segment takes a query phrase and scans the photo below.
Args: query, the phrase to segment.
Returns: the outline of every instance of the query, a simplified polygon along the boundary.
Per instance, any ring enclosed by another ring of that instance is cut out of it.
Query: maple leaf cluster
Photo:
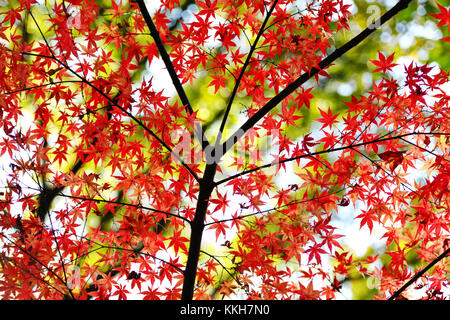
[[[375,80],[369,91],[341,102],[341,108],[314,104],[314,85],[322,78],[331,77],[329,54],[339,33],[349,28],[350,6],[341,0],[306,1],[301,9],[295,0],[206,0],[196,1],[164,0],[150,15],[144,2],[111,1],[105,8],[95,1],[66,0],[62,1],[22,1],[0,8],[0,155],[3,173],[0,195],[0,296],[4,299],[126,299],[138,296],[143,299],[202,299],[243,297],[247,299],[332,299],[338,296],[344,281],[357,275],[379,278],[376,298],[388,298],[414,275],[408,257],[414,255],[422,267],[435,261],[436,266],[422,281],[429,299],[445,298],[447,266],[435,258],[449,247],[449,131],[449,72],[439,67],[413,61],[403,67],[404,78],[394,77],[395,54],[380,51],[370,59]],[[373,256],[360,258],[353,254],[336,222],[343,210],[352,208],[358,227],[385,241],[384,249]],[[224,108],[216,120],[206,124],[190,95],[204,81],[218,99],[225,98]],[[158,87],[160,74],[147,75],[151,67],[162,62],[176,92],[174,98]],[[317,129],[291,136],[307,113]],[[242,125],[224,144],[226,129],[234,129],[228,115],[240,114]],[[439,27],[448,25],[448,9],[439,5],[440,13],[431,14]],[[190,18],[174,19],[172,13],[194,4]],[[191,152],[180,144],[184,138],[199,140]],[[380,256],[390,261],[379,268]],[[212,245],[204,243],[210,233]],[[208,126],[215,134],[204,134]],[[208,151],[215,163],[208,162]]]

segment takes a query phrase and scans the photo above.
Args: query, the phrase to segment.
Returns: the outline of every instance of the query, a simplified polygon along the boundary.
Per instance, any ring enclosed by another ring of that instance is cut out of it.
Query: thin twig
[[[79,80],[64,80],[62,81],[56,81],[43,84],[30,87],[25,87],[21,89],[13,90],[15,91],[4,92],[4,94],[8,95],[31,90],[40,88],[48,86],[61,84],[66,83],[80,83],[83,81]]]
[[[275,8],[279,0],[275,0],[267,14],[259,31],[254,42],[251,47],[247,55],[246,60],[243,65],[240,73],[235,83],[233,90],[231,94],[220,126],[215,145],[215,150],[219,147],[222,137],[223,133],[231,108],[240,85],[240,83],[251,60],[253,54],[257,47],[260,38],[265,30],[265,27]]]
[[[240,285],[242,285],[240,281],[236,278],[235,277],[228,269],[228,268],[224,266],[220,260],[215,256],[203,250],[200,250],[200,252],[208,256],[216,261],[222,268],[222,269],[226,271],[234,281]]]
[[[184,89],[176,72],[170,57],[165,48],[159,33],[149,13],[143,0],[137,0],[140,10],[154,40],[161,58],[162,59],[180,99],[189,115],[194,113],[194,111]],[[210,145],[199,123],[196,123],[194,128],[196,136],[203,148],[204,149]]]
[[[273,211],[278,211],[287,207],[296,205],[304,203],[311,201],[329,197],[331,195],[339,193],[345,190],[345,187],[325,195],[316,196],[311,198],[300,200],[294,200],[290,202],[280,206],[247,214],[238,216],[233,218],[224,219],[211,222],[205,224],[205,227],[216,224],[233,221],[244,219],[253,216],[266,213]]]

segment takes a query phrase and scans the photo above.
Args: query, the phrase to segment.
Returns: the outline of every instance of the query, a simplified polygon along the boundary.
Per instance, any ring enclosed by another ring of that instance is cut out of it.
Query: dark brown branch
[[[194,113],[194,111],[187,96],[178,76],[175,70],[172,62],[169,55],[166,50],[163,43],[158,31],[149,13],[143,0],[137,0],[140,10],[154,40],[161,58],[168,72],[179,97],[185,108],[188,114]],[[209,145],[209,143],[200,125],[201,124],[196,124],[195,129],[196,136],[204,149]]]
[[[437,257],[430,263],[407,282],[399,289],[392,295],[390,296],[388,300],[393,300],[395,299],[404,291],[418,279],[422,276],[431,268],[440,261],[446,257],[450,254],[450,248],[449,246],[442,254]]]
[[[215,144],[216,148],[220,145],[220,142],[222,138],[223,133],[231,108],[240,85],[240,83],[251,60],[253,54],[257,47],[259,41],[261,37],[265,30],[266,25],[272,14],[277,4],[278,0],[276,0],[272,5],[266,16],[253,44],[252,45],[248,53],[245,61],[241,69],[241,71],[236,81],[232,92],[229,99],[219,130]]]
[[[321,61],[318,65],[319,68],[313,68],[308,72],[306,72],[290,84],[269,101],[240,127],[221,147],[224,154],[233,147],[236,142],[249,130],[255,126],[258,122],[274,108],[307,81],[318,74],[322,70],[326,69],[328,67],[336,60],[351,49],[356,46],[372,34],[377,29],[373,27],[368,27],[356,36]],[[394,17],[397,13],[406,8],[407,8],[411,0],[400,0],[395,6],[388,11],[373,24],[371,25],[380,26]]]
[[[187,112],[191,115],[194,111],[186,94],[178,76],[171,61],[170,57],[165,48],[161,38],[157,29],[153,22],[153,20],[150,15],[143,0],[137,0],[137,5],[138,4],[143,17],[147,25],[150,30],[150,33],[153,38],[158,49],[158,51],[167,69],[174,86]]]

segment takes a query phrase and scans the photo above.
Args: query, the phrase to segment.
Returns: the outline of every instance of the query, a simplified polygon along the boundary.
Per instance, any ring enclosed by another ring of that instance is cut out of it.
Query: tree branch
[[[329,197],[331,195],[336,194],[340,192],[345,190],[345,188],[341,188],[331,193],[325,195],[315,196],[307,199],[299,200],[293,200],[286,204],[268,209],[255,212],[248,214],[237,216],[238,217],[224,219],[211,222],[205,224],[205,227],[216,224],[233,221],[240,220],[257,215],[262,214],[268,213],[272,211],[276,211],[284,209],[288,207],[293,206],[315,200],[318,200]]]
[[[37,55],[36,56],[48,58],[53,60],[59,64],[75,76],[81,80],[81,82],[86,84],[103,97],[113,105],[123,112],[141,127],[155,139],[179,161],[193,177],[197,182],[199,179],[195,172],[182,160],[180,156],[176,153],[160,138],[150,129],[145,125],[136,117],[132,113],[128,111],[123,107],[118,104],[114,99],[110,97],[100,89],[93,84],[84,77],[79,74],[75,71],[68,65],[56,57],[42,31],[39,25],[30,10],[30,14],[34,21],[45,43],[51,54],[51,56]],[[21,54],[30,55],[34,55],[24,52]]]
[[[142,209],[162,214],[173,217],[178,218],[188,223],[191,223],[191,221],[177,214],[160,210],[140,205],[128,203],[118,202],[110,200],[101,199],[89,198],[82,197],[63,194],[59,193],[58,196],[85,201],[90,201],[100,203],[109,203],[116,204],[122,206],[126,206],[133,207],[138,209]]]
[[[267,14],[253,44],[252,45],[247,55],[246,60],[243,65],[240,73],[235,83],[235,85],[229,99],[220,127],[215,144],[215,148],[219,148],[218,147],[222,138],[224,128],[230,112],[231,108],[240,85],[240,83],[250,62],[252,56],[257,47],[257,45],[261,37],[265,30],[265,27],[275,8],[279,0],[275,0]]]
[[[4,238],[17,248],[26,255],[28,256],[48,271],[54,277],[58,280],[65,286],[70,290],[67,283],[62,278],[46,265],[37,258],[30,253],[27,249],[25,249],[21,246],[12,240],[6,235],[2,232],[0,232],[0,236],[4,237]],[[57,291],[61,293],[59,290]]]
[[[203,250],[200,251],[200,252],[208,256],[217,262],[222,268],[222,269],[226,271],[229,275],[237,284],[242,285],[240,281],[230,272],[228,268],[224,266],[222,262],[215,256]]]
[[[350,145],[336,148],[328,149],[301,155],[279,161],[274,162],[257,167],[244,171],[221,180],[217,182],[215,182],[215,186],[222,184],[241,176],[263,169],[278,165],[292,161],[304,158],[322,154],[334,152],[341,151],[374,143],[378,143],[391,140],[400,139],[407,136],[416,135],[450,135],[450,133],[440,133],[430,132],[426,133],[416,132],[412,132],[396,136],[378,139]]]
[[[46,83],[43,84],[30,87],[24,87],[24,88],[11,91],[7,92],[4,92],[5,95],[8,95],[18,93],[35,89],[42,88],[48,86],[56,85],[60,84],[69,83],[80,83],[83,81],[79,80],[65,80],[61,81],[58,81]]]
[[[308,72],[306,72],[290,84],[269,101],[240,127],[221,147],[224,154],[235,145],[235,144],[241,137],[274,108],[292,93],[307,81],[320,72],[328,67],[336,60],[348,51],[356,46],[364,40],[374,32],[376,28],[371,26],[380,26],[389,20],[402,10],[408,7],[411,0],[400,0],[395,6],[388,11],[373,24],[325,58],[318,64],[318,68],[313,68]]]
[[[181,300],[192,300],[193,298],[196,277],[202,237],[205,225],[205,219],[207,211],[209,199],[214,187],[214,177],[216,173],[217,167],[216,163],[206,165],[203,177],[200,183],[200,185],[195,214],[191,226],[191,234],[188,254],[186,266],[184,274],[184,280]]]
[[[118,250],[120,250],[130,252],[149,257],[159,261],[177,270],[181,273],[184,273],[184,270],[172,263],[161,258],[159,258],[155,256],[145,252],[138,251],[133,249],[129,249],[120,247],[112,246],[106,246],[102,244],[96,243],[95,241],[91,241],[94,243],[100,246],[99,248]]]

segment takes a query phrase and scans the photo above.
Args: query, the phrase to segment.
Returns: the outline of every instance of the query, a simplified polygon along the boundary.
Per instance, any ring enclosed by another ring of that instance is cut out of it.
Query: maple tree
[[[361,31],[340,45],[337,38],[351,30],[351,5],[341,0],[296,1],[290,0],[161,0],[149,10],[150,3],[139,1],[21,0],[8,2],[0,11],[0,153],[3,173],[0,206],[0,292],[3,299],[125,299],[135,297],[146,299],[334,299],[348,279],[356,276],[377,278],[375,299],[409,298],[407,294],[424,288],[423,299],[448,299],[449,207],[449,73],[438,64],[413,62],[401,66],[394,52],[385,52],[381,46],[364,67],[374,75],[369,89],[340,102],[340,107],[316,104],[313,99],[323,80],[333,79],[332,66],[410,6],[411,0],[401,0]],[[334,222],[343,209],[351,208],[359,228],[385,241],[378,253],[358,258],[344,242],[345,236]],[[436,9],[425,16],[444,32],[450,31],[449,9],[437,2]],[[174,88],[174,96],[161,87],[162,72],[171,79],[162,86]],[[152,67],[163,64],[163,69],[149,74]],[[311,124],[302,129],[303,119]],[[449,42],[448,36],[435,41]],[[223,100],[219,107],[210,104]]]

